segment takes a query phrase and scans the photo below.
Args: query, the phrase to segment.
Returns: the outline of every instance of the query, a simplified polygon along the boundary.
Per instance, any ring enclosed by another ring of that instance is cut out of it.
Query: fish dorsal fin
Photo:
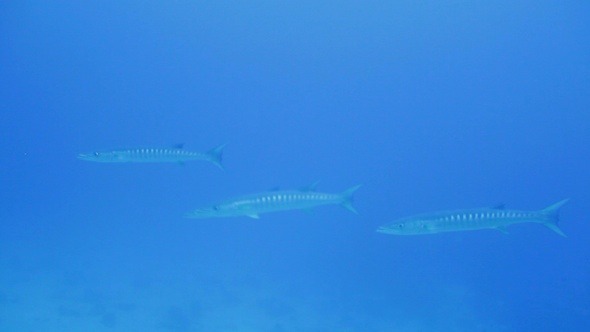
[[[316,191],[317,187],[317,186],[319,183],[319,181],[315,181],[315,182],[307,186],[300,189],[300,191],[307,192],[311,192]]]
[[[172,147],[172,148],[177,149],[183,149],[184,145],[184,143],[176,143],[178,144],[174,144]]]
[[[500,210],[504,210],[505,208],[505,204],[503,203],[499,203],[501,204],[498,204],[494,206],[492,206],[492,209]]]
[[[247,216],[253,219],[259,219],[259,215],[254,213],[252,214],[248,214]]]

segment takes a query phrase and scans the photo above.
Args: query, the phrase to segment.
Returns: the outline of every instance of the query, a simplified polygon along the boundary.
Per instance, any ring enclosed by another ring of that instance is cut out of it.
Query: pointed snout
[[[184,218],[194,218],[192,219],[206,218],[211,217],[211,211],[207,209],[195,209],[194,211],[188,212],[184,214]]]
[[[87,153],[81,153],[77,155],[77,159],[86,160],[90,160],[92,159],[91,154]]]
[[[391,234],[392,233],[391,230],[385,227],[380,227],[376,229],[376,232],[383,233]]]

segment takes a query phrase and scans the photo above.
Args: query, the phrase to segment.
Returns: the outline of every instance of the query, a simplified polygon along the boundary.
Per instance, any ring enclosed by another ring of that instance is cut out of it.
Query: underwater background
[[[590,3],[581,1],[182,1],[5,1],[0,8],[0,331],[590,331]],[[377,234],[376,228],[400,217],[431,211],[494,206],[503,203],[510,209],[539,210],[565,198],[572,198],[562,210],[560,226],[567,239],[536,223],[510,226],[508,235],[492,230],[413,236]],[[264,214],[257,220],[244,217],[194,220],[183,218],[185,212],[232,197],[269,190],[301,188],[317,181],[319,191],[334,193],[362,183],[354,198],[358,216],[339,206]],[[181,143],[190,151],[205,151],[227,142],[223,157],[224,171],[207,162],[135,164],[86,162],[75,157],[82,152],[123,147],[168,147]]]

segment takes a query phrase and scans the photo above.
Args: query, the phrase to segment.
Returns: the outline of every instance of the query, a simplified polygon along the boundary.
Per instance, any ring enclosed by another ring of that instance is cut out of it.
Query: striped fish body
[[[530,211],[495,209],[475,209],[448,211],[417,215],[400,219],[379,228],[377,231],[383,233],[399,235],[408,235],[429,234],[445,232],[462,231],[486,229],[495,229],[506,233],[506,227],[513,224],[522,223],[539,223],[551,229],[560,235],[565,236],[561,230],[557,227],[559,209],[568,201],[564,200],[540,211]]]
[[[105,152],[96,152],[95,154],[96,158],[92,161],[105,162],[183,162],[193,160],[208,160],[207,155],[203,153],[187,151],[183,149],[169,149],[147,148],[145,149],[135,149],[117,150]]]
[[[219,208],[244,212],[249,211],[256,214],[279,211],[303,209],[310,209],[321,205],[338,204],[342,203],[343,199],[340,194],[312,192],[290,191],[275,191],[273,192],[267,192],[245,196],[232,201],[221,204]]]
[[[340,205],[354,212],[357,212],[352,205],[352,195],[358,186],[339,194],[329,193],[323,193],[312,191],[298,191],[294,190],[265,192],[243,196],[220,203],[211,207],[198,209],[185,215],[185,217],[194,218],[229,217],[236,216],[248,216],[254,218],[258,218],[259,214],[272,212],[292,210],[304,210],[313,208],[318,206],[335,204]]]
[[[164,162],[183,163],[187,161],[200,160],[209,161],[221,168],[221,161],[224,144],[207,152],[197,152],[184,150],[181,146],[174,148],[146,148],[124,149],[78,154],[79,159],[96,162],[113,163],[160,163]]]

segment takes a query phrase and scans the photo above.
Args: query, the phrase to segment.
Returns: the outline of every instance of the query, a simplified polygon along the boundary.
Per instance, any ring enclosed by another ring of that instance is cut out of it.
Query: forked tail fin
[[[221,169],[224,170],[222,163],[223,150],[227,144],[223,144],[210,150],[206,153],[208,160],[214,164]]]
[[[541,211],[547,218],[543,225],[544,225],[558,234],[564,237],[567,237],[558,226],[559,218],[559,212],[561,207],[567,203],[570,199],[565,199],[552,205],[546,208]]]
[[[350,188],[341,193],[342,200],[341,204],[343,207],[356,214],[358,214],[357,210],[356,210],[352,204],[353,202],[353,196],[355,191],[359,189],[362,185],[357,185],[355,186]]]

